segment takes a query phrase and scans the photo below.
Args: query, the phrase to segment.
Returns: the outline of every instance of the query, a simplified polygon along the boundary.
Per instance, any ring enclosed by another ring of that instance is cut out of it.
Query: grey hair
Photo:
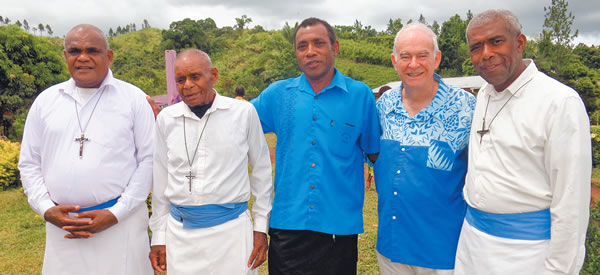
[[[422,30],[432,38],[434,48],[433,55],[434,59],[435,58],[439,49],[437,40],[437,36],[432,30],[430,27],[420,22],[412,22],[402,27],[397,33],[394,40],[393,51],[394,57],[397,61],[398,59],[397,47],[396,49],[398,39],[403,32],[414,29],[418,29]]]
[[[497,19],[501,19],[505,22],[509,32],[515,35],[515,36],[521,33],[522,26],[519,21],[516,15],[512,12],[508,10],[500,9],[489,9],[478,14],[473,17],[470,21],[467,27],[465,34],[468,42],[468,34],[470,29],[476,26],[487,24]]]
[[[91,30],[96,32],[102,37],[107,50],[110,50],[110,45],[106,36],[102,30],[95,26],[90,24],[80,24],[75,26],[67,33],[63,42],[63,46],[65,50],[66,49],[66,45],[67,39],[71,33],[85,29],[91,29]]]
[[[198,49],[190,48],[191,49],[186,49],[181,52],[178,54],[177,55],[176,60],[189,56],[197,56],[205,58],[209,66],[209,68],[212,68],[213,66],[211,59],[208,54],[203,51]]]

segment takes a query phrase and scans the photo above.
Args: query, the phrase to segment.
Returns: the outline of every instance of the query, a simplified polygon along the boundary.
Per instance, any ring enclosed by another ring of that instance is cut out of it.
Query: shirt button
[[[311,189],[314,189],[314,185],[311,185]]]
[[[401,152],[402,150],[404,153],[405,149],[406,148],[401,148]]]
[[[397,192],[393,192],[393,193],[396,197],[397,193]]]
[[[316,165],[317,164],[313,163],[312,162],[311,167],[315,167]]]
[[[399,170],[397,170],[396,173],[399,174],[402,172]]]
[[[312,206],[311,204],[310,209],[313,209],[313,205]]]
[[[392,219],[395,220],[396,220],[396,216],[393,216]]]
[[[318,119],[315,117],[313,117],[313,121],[316,121]]]
[[[312,141],[312,145],[315,145],[317,143],[314,141]]]

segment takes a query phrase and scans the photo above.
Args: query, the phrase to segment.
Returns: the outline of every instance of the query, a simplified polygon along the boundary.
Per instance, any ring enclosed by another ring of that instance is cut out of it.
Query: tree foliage
[[[442,53],[442,58],[440,66],[441,71],[445,72],[445,76],[463,76],[463,64],[468,57],[468,48],[465,36],[466,28],[467,24],[461,18],[457,13],[447,21],[442,24],[441,30],[438,39],[439,48]]]
[[[68,79],[68,74],[62,57],[61,48],[51,42],[47,38],[37,37],[29,34],[14,25],[0,27],[0,109],[2,128],[1,134],[6,135],[10,133],[16,112],[31,103],[34,96],[38,93],[52,85]]]
[[[214,33],[217,31],[217,26],[213,19],[210,18],[195,20],[187,18],[180,21],[172,22],[168,30],[162,30],[163,42],[163,49],[174,49],[178,50],[188,48],[195,48],[200,49],[209,54],[214,53],[219,48],[219,44]]]

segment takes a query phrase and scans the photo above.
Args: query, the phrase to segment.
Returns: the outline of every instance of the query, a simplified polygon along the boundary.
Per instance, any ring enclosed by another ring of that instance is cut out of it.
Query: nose
[[[487,43],[484,43],[482,47],[482,58],[485,59],[489,59],[493,57],[494,55],[494,54],[492,50],[488,45]]]
[[[317,53],[315,51],[315,46],[311,43],[309,43],[307,47],[306,55],[309,56],[313,56]]]
[[[418,65],[417,60],[417,56],[412,56],[410,61],[408,65],[410,67],[414,67]]]

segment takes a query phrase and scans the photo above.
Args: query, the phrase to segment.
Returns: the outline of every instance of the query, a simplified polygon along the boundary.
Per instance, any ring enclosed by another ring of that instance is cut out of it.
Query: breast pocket
[[[347,157],[351,156],[353,150],[357,140],[359,133],[358,127],[356,123],[332,120],[331,120],[328,126],[331,128],[329,141],[329,145],[332,152],[334,154],[341,157]]]
[[[431,139],[428,150],[427,163],[427,167],[439,170],[446,171],[450,171],[452,170],[455,158],[455,153],[446,142]]]

